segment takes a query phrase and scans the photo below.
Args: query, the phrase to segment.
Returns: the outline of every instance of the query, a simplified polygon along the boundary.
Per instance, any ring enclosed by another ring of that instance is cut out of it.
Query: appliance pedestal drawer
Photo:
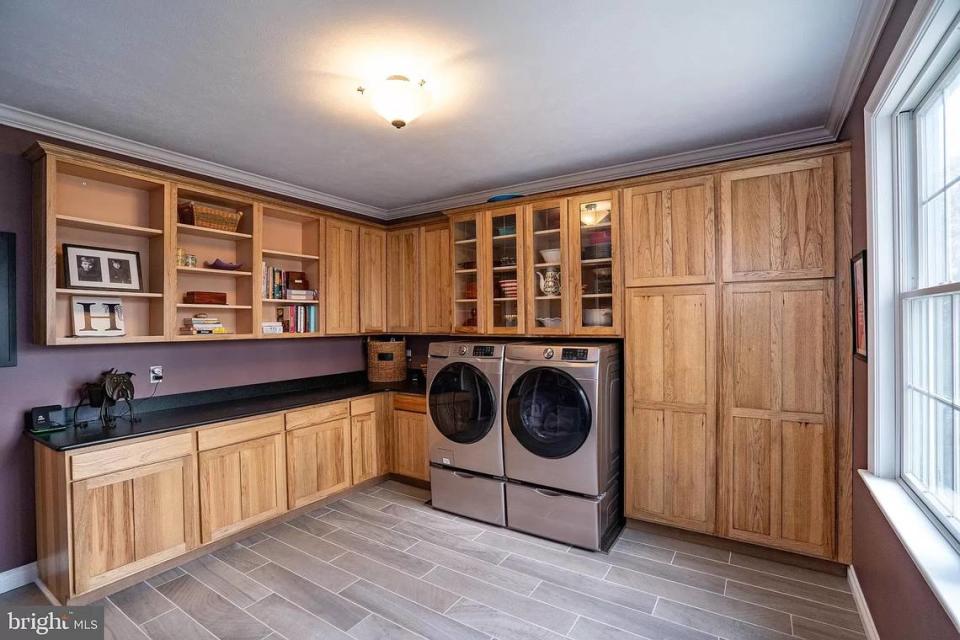
[[[608,491],[597,497],[588,497],[563,493],[547,489],[509,482],[506,487],[507,507],[509,528],[590,550],[599,550],[607,545],[620,524],[618,515],[619,490],[614,482]]]
[[[506,483],[502,480],[472,473],[434,466],[430,466],[432,507],[441,510],[501,526],[506,526],[506,512],[504,487]]]

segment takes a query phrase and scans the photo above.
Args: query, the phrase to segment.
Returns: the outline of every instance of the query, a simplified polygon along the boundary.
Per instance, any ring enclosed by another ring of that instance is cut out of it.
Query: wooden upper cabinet
[[[79,594],[92,590],[186,552],[197,545],[196,532],[197,509],[195,498],[196,460],[193,454],[175,459],[137,467],[75,482],[72,486],[74,592]]]
[[[285,459],[282,433],[199,452],[201,535],[203,543],[211,542],[286,511]]]
[[[424,225],[422,237],[420,292],[420,305],[421,331],[425,334],[441,334],[450,332],[452,324],[452,284],[450,227],[448,222]]]
[[[361,226],[359,232],[359,261],[360,331],[364,333],[383,333],[386,329],[386,231],[366,226]]]
[[[572,319],[573,335],[621,335],[623,281],[620,263],[620,221],[619,217],[620,191],[607,191],[573,197],[568,200],[570,271],[567,286],[571,289]]]
[[[716,295],[714,286],[692,286],[648,289],[629,289],[626,294],[625,362],[626,366],[625,483],[625,509],[628,516],[711,533],[715,531],[716,459]]]
[[[721,477],[724,534],[739,539],[823,557],[832,557],[835,535],[835,443],[834,390],[836,371],[833,283],[830,279],[777,283],[731,284],[724,287],[723,316],[723,411]]]
[[[527,205],[524,214],[523,246],[524,250],[523,279],[525,287],[526,333],[538,335],[567,335],[571,332],[570,256],[568,207],[567,199],[551,199]]]
[[[324,245],[324,275],[325,279],[324,296],[326,333],[331,335],[344,334],[355,334],[359,332],[359,283],[358,272],[359,225],[332,218],[325,220]]]
[[[714,176],[705,176],[644,185],[625,189],[623,193],[623,257],[626,287],[708,283],[715,281],[715,241]]]
[[[721,227],[723,277],[725,281],[745,281],[832,277],[834,273],[834,156],[828,156],[761,166],[721,174]]]
[[[484,314],[484,332],[488,334],[523,334],[525,319],[523,311],[525,294],[523,282],[523,207],[511,207],[485,212],[481,224],[480,269],[481,297],[480,308]]]
[[[388,332],[415,333],[420,331],[420,309],[419,305],[420,285],[420,227],[387,231],[387,328]]]
[[[483,333],[483,316],[480,297],[481,281],[481,272],[479,268],[482,256],[479,238],[481,223],[480,218],[482,214],[474,213],[451,215],[450,224],[452,241],[453,295],[453,333]]]

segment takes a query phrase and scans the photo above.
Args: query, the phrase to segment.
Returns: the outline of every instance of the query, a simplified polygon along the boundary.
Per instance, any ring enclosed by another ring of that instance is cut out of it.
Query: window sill
[[[914,501],[897,480],[878,477],[861,468],[859,473],[872,496],[954,625],[960,631],[960,555]]]

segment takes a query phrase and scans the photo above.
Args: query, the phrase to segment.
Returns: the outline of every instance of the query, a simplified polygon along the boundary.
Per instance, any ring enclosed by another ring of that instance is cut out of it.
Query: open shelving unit
[[[257,265],[257,275],[258,297],[261,301],[260,308],[260,322],[279,321],[286,322],[283,334],[262,334],[268,338],[323,336],[322,307],[319,303],[321,282],[320,261],[321,239],[323,220],[294,210],[264,206],[262,210],[260,259]],[[273,286],[269,277],[273,269],[284,273],[301,272],[307,277],[307,290],[317,291],[316,300],[289,300],[285,298],[286,282]],[[302,331],[295,331],[297,315],[302,315]]]

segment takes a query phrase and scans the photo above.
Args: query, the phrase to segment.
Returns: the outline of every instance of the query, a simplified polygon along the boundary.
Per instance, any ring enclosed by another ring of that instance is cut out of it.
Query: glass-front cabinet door
[[[573,333],[583,335],[618,335],[621,330],[621,292],[619,256],[619,190],[597,193],[569,198],[569,215],[571,258],[575,265],[572,269]]]
[[[523,247],[522,238],[523,207],[514,207],[486,212],[483,228],[484,240],[481,249],[481,261],[484,267],[481,277],[482,302],[481,308],[485,313],[485,334],[523,334],[525,320],[523,309],[524,292],[522,284]]]
[[[469,213],[450,217],[451,234],[453,245],[453,307],[454,311],[453,328],[455,333],[479,333],[481,318],[479,304],[480,297],[479,264],[481,253],[479,243],[478,214]],[[424,274],[429,286],[429,274]]]
[[[526,333],[538,335],[562,335],[570,333],[569,276],[569,260],[568,211],[566,199],[554,199],[526,205],[524,232],[526,288]]]

